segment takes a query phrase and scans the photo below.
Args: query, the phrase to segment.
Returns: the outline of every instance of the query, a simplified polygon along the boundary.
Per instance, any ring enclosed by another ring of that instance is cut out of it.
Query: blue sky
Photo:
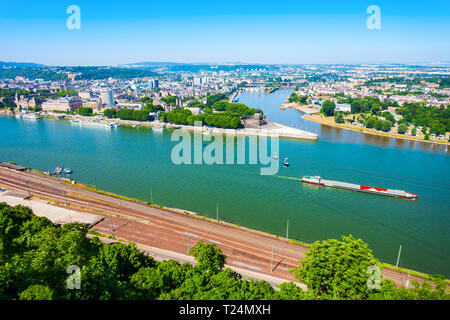
[[[177,1],[109,1],[85,0],[32,1],[0,0],[0,61],[35,62],[52,65],[111,65],[144,61],[283,63],[417,63],[450,61],[450,1],[443,0],[411,1],[402,0],[308,1],[243,1]],[[74,4],[81,8],[81,30],[70,30],[66,28],[67,7]],[[367,7],[374,4],[379,6],[381,11],[381,30],[370,30],[366,27]]]

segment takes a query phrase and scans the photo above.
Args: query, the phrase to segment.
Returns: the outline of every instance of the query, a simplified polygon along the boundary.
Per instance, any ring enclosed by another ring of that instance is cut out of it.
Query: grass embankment
[[[430,138],[430,140],[425,140],[420,136],[409,136],[402,134],[391,132],[384,132],[379,130],[362,127],[353,124],[345,123],[336,123],[333,117],[325,117],[322,115],[303,115],[302,118],[304,119],[331,126],[369,134],[394,138],[402,139],[406,140],[417,141],[447,145],[450,145],[450,142]]]
[[[73,183],[66,180],[63,180],[63,184],[64,183],[85,189],[91,191],[102,194],[118,198],[123,200],[130,201],[138,202],[142,202],[146,203],[143,200],[135,198],[125,196],[116,194],[96,188],[96,187],[85,184],[84,184],[77,182],[74,185]]]

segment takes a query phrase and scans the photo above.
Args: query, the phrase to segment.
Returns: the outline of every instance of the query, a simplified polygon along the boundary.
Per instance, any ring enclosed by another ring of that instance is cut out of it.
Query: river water
[[[64,120],[21,120],[10,117],[0,117],[0,160],[14,162],[41,170],[52,170],[58,166],[70,167],[74,170],[73,179],[109,191],[149,201],[152,193],[154,202],[161,205],[195,211],[215,219],[217,204],[220,219],[285,237],[289,220],[289,237],[307,242],[350,234],[364,240],[378,259],[395,265],[400,244],[402,248],[400,266],[450,277],[450,155],[445,146],[374,136],[325,126],[301,119],[302,112],[292,109],[281,110],[279,107],[290,94],[290,90],[282,89],[270,94],[245,92],[240,95],[239,101],[253,107],[261,108],[269,119],[319,134],[318,142],[280,139],[279,148],[280,159],[287,157],[292,165],[288,168],[280,167],[278,174],[269,176],[260,175],[261,164],[206,165],[175,165],[171,159],[172,149],[179,141],[171,141],[171,131],[155,132],[147,128],[122,127],[110,129],[75,126]],[[298,180],[303,175],[319,175],[327,179],[394,189],[402,189],[419,195],[418,201],[411,201],[303,184]]]

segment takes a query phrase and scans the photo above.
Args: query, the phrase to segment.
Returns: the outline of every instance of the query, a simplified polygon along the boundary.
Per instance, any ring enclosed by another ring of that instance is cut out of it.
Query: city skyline
[[[31,62],[47,65],[113,65],[130,64],[146,61],[166,61],[182,63],[205,63],[236,62],[260,64],[352,64],[369,63],[378,64],[393,63],[416,64],[449,62],[450,43],[447,30],[450,30],[450,4],[439,1],[429,1],[425,4],[418,1],[399,1],[392,3],[385,1],[355,1],[337,4],[330,1],[324,1],[319,4],[287,1],[275,6],[267,2],[227,2],[227,6],[201,1],[186,3],[176,1],[169,4],[136,1],[131,4],[77,2],[61,1],[56,5],[47,0],[36,3],[5,3],[0,14],[0,34],[4,40],[1,45],[0,61]],[[80,8],[80,29],[67,29],[67,8],[73,4]],[[367,21],[371,14],[367,13],[367,8],[373,4],[380,8],[381,28],[369,30]]]

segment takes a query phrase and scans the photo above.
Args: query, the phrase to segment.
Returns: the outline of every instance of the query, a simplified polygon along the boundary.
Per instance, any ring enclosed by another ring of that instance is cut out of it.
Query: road
[[[298,261],[305,257],[308,247],[291,243],[283,238],[248,229],[187,214],[180,210],[155,207],[137,201],[121,199],[117,197],[96,192],[74,185],[64,183],[62,179],[30,171],[19,172],[4,168],[0,168],[0,186],[25,194],[29,192],[32,196],[55,201],[54,205],[63,206],[67,203],[72,210],[88,211],[108,217],[90,229],[108,236],[114,234],[116,238],[133,242],[141,246],[162,250],[176,254],[186,255],[189,249],[193,247],[197,241],[215,243],[227,257],[227,265],[251,272],[290,281],[295,281],[293,274],[288,271],[299,265]],[[384,268],[382,272],[383,277],[394,280],[398,285],[404,286],[407,281],[417,280],[424,282],[424,278],[398,271]]]

